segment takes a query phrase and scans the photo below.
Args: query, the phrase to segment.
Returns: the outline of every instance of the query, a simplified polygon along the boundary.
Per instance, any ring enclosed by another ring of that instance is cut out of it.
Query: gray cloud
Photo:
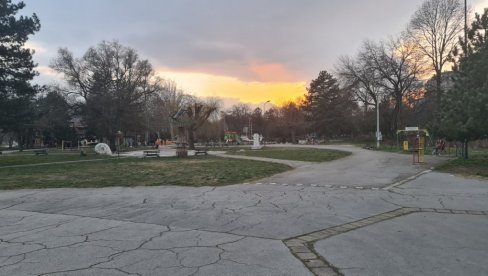
[[[248,67],[253,64],[282,64],[291,74],[295,80],[311,80],[324,68],[331,69],[340,55],[354,55],[364,38],[379,40],[402,31],[421,0],[404,1],[398,0],[355,0],[341,1],[311,0],[307,1],[291,0],[202,0],[198,1],[188,0],[89,0],[77,1],[55,0],[24,0],[27,6],[22,13],[26,14],[36,12],[41,20],[42,29],[32,40],[41,44],[49,50],[35,58],[42,65],[48,65],[58,47],[67,47],[79,56],[90,46],[96,45],[102,40],[117,40],[126,45],[136,48],[142,57],[148,58],[156,66],[189,71],[201,70],[210,73],[232,76],[245,80],[256,80],[260,77]]]

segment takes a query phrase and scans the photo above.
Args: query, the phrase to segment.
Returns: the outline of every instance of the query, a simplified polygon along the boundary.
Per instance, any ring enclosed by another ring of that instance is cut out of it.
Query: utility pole
[[[465,54],[467,57],[468,53],[468,47],[467,34],[468,30],[467,21],[467,0],[464,0],[465,15],[465,19],[464,34],[465,50],[466,52]]]
[[[264,125],[263,130],[263,134],[261,135],[265,136],[263,135],[267,135],[266,133],[266,129],[265,116],[264,118],[265,113],[266,109],[265,111],[266,105],[268,103],[270,103],[270,100],[267,100],[263,105],[263,127]],[[264,143],[264,138],[263,141]]]
[[[378,150],[380,146],[381,132],[380,134],[379,121],[379,102],[377,98],[376,105],[376,147]]]

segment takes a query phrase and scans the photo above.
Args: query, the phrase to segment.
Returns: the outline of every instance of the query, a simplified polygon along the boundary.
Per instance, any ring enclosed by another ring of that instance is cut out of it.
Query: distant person
[[[439,143],[439,149],[438,154],[439,156],[442,152],[444,154],[446,143],[445,139],[441,139]]]
[[[155,148],[158,149],[159,149],[159,147],[161,144],[161,139],[159,138],[157,138],[155,142]]]
[[[439,155],[439,151],[441,147],[441,139],[437,139],[435,145],[435,147],[432,153],[434,155]]]

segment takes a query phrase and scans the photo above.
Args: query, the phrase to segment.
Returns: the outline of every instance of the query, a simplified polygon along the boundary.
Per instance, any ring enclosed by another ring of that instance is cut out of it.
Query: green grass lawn
[[[34,164],[55,162],[74,161],[84,160],[99,159],[105,159],[110,158],[109,156],[90,154],[86,156],[81,156],[79,152],[69,152],[67,153],[51,152],[47,155],[36,155],[32,152],[27,151],[19,153],[4,154],[0,155],[0,167],[5,166],[19,165]]]
[[[474,175],[483,177],[488,178],[488,153],[485,149],[485,151],[471,151],[469,159],[467,160],[460,158],[455,159],[451,160],[436,168],[439,171],[452,173],[464,175]]]
[[[232,148],[226,149],[227,154],[260,157],[288,160],[300,161],[321,162],[335,160],[347,156],[351,154],[350,152],[341,151],[337,150],[321,149],[311,148],[300,148],[282,147],[284,148],[276,147],[265,147],[260,150],[253,150],[248,147],[243,148]]]
[[[248,182],[292,169],[285,165],[273,163],[248,160],[231,159],[207,156],[183,158],[132,158],[110,159],[88,162],[44,165],[26,167],[0,168],[0,189],[41,188],[82,187],[134,186],[180,185],[185,186],[216,186]],[[27,160],[17,159],[16,163],[26,164],[30,160],[39,161],[34,158],[54,158],[50,156],[37,156],[21,155]],[[48,160],[59,161],[61,157],[57,159],[43,159]]]

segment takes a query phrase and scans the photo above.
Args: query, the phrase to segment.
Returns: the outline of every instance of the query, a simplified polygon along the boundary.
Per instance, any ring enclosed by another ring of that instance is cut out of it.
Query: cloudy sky
[[[66,47],[79,57],[90,47],[104,40],[117,40],[122,44],[136,49],[142,58],[148,58],[161,77],[175,80],[186,92],[199,96],[216,96],[224,98],[228,105],[239,101],[257,104],[270,100],[275,104],[304,95],[307,84],[323,69],[332,70],[339,56],[354,55],[364,39],[379,40],[398,34],[404,30],[410,18],[422,0],[257,0],[23,0],[26,6],[22,14],[37,13],[42,25],[41,31],[32,36],[28,46],[36,50],[35,58],[40,75],[35,81],[42,83],[62,80],[48,68],[59,47]],[[469,0],[470,6],[477,12],[488,6],[488,0]]]

